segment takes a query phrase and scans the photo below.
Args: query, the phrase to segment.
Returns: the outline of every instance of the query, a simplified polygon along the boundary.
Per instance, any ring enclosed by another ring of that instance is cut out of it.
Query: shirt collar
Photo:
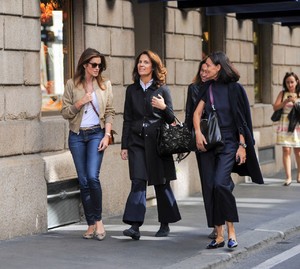
[[[152,79],[147,83],[145,84],[141,81],[143,80],[140,80],[140,84],[144,91],[146,91],[146,89],[147,89],[152,85],[153,81],[153,79]]]

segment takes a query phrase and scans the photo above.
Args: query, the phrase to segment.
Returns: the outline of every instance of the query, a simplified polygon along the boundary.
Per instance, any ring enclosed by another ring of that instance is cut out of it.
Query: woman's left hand
[[[158,93],[158,97],[154,96],[152,97],[151,104],[152,106],[161,110],[165,110],[166,109],[166,105],[164,101],[164,98],[159,94]]]
[[[98,147],[98,151],[103,151],[108,147],[109,141],[109,137],[105,135],[101,141]]]
[[[245,163],[246,161],[246,149],[240,146],[239,146],[237,151],[236,154],[236,162],[238,162],[238,165],[241,165]]]

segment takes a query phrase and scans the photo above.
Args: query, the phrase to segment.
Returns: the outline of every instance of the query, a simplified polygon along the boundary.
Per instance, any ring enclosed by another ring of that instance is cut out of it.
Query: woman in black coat
[[[128,197],[122,221],[132,226],[128,229],[124,230],[123,234],[137,240],[140,238],[139,228],[143,223],[146,210],[146,191],[147,185],[153,185],[156,193],[158,216],[158,220],[160,223],[160,228],[156,234],[157,237],[168,236],[170,230],[168,224],[179,221],[181,218],[177,204],[170,185],[170,181],[176,179],[175,167],[172,155],[163,157],[158,155],[157,150],[157,130],[165,121],[169,124],[173,123],[175,119],[172,108],[172,102],[170,92],[168,88],[165,84],[165,80],[167,72],[158,55],[151,51],[147,50],[142,52],[137,58],[133,72],[133,77],[134,83],[127,87],[125,100],[121,152],[121,159],[129,161],[129,170],[131,182],[131,190]]]
[[[192,131],[193,125],[193,114],[198,103],[206,92],[207,86],[208,85],[207,80],[207,71],[206,58],[200,62],[196,75],[193,80],[193,81],[188,87],[188,91],[186,105],[185,122],[190,130]],[[202,190],[202,194],[204,202],[205,207],[209,207],[210,199],[210,195],[206,192],[204,187],[205,183],[202,182],[201,169],[200,170],[201,164],[200,151],[196,151],[195,153],[199,172]],[[208,236],[209,238],[214,239],[216,238],[216,231],[214,227],[212,231]]]
[[[203,192],[210,197],[209,207],[205,207],[209,227],[215,227],[217,231],[217,237],[207,246],[208,250],[225,246],[223,225],[227,223],[228,242],[227,244],[228,248],[233,248],[238,246],[234,225],[233,223],[239,221],[238,213],[235,198],[233,194],[234,183],[231,177],[231,173],[235,172],[243,176],[247,175],[251,177],[253,182],[263,185],[263,180],[259,165],[255,153],[250,108],[246,93],[243,87],[237,83],[240,77],[238,72],[231,63],[226,55],[222,52],[216,52],[209,55],[206,61],[207,67],[207,79],[211,80],[210,84],[208,89],[200,101],[194,113],[193,122],[196,135],[196,146],[202,153],[200,154],[201,168],[201,177],[203,185]],[[218,119],[224,143],[224,147],[219,151],[211,150],[207,151],[205,147],[207,142],[200,128],[203,113],[207,115],[212,111],[212,103],[218,113]]]

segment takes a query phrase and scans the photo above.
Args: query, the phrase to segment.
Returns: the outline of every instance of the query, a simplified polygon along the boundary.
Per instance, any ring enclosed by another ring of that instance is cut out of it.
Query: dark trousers
[[[222,133],[225,142],[225,146],[221,153],[215,154],[214,151],[210,151],[203,153],[197,153],[197,160],[200,167],[201,182],[202,192],[204,203],[208,226],[213,227],[216,225],[221,225],[225,224],[225,221],[235,222],[239,221],[235,198],[233,194],[234,184],[231,177],[231,172],[235,162],[235,155],[238,147],[237,140],[231,132]]]
[[[138,179],[132,179],[131,191],[130,192],[127,200],[123,217],[123,222],[132,225],[134,222],[140,226],[143,224],[145,216],[146,208],[146,195],[147,181]],[[166,183],[166,184],[154,186],[157,200],[158,220],[161,223],[173,223],[179,221],[181,218],[177,204],[169,182]]]

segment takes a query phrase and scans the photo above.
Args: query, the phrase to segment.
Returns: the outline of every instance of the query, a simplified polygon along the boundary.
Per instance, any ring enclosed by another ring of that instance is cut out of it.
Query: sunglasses
[[[91,62],[87,63],[90,64],[92,68],[96,68],[98,66],[100,70],[102,68],[102,64],[100,63],[101,64],[93,63],[89,63]]]

